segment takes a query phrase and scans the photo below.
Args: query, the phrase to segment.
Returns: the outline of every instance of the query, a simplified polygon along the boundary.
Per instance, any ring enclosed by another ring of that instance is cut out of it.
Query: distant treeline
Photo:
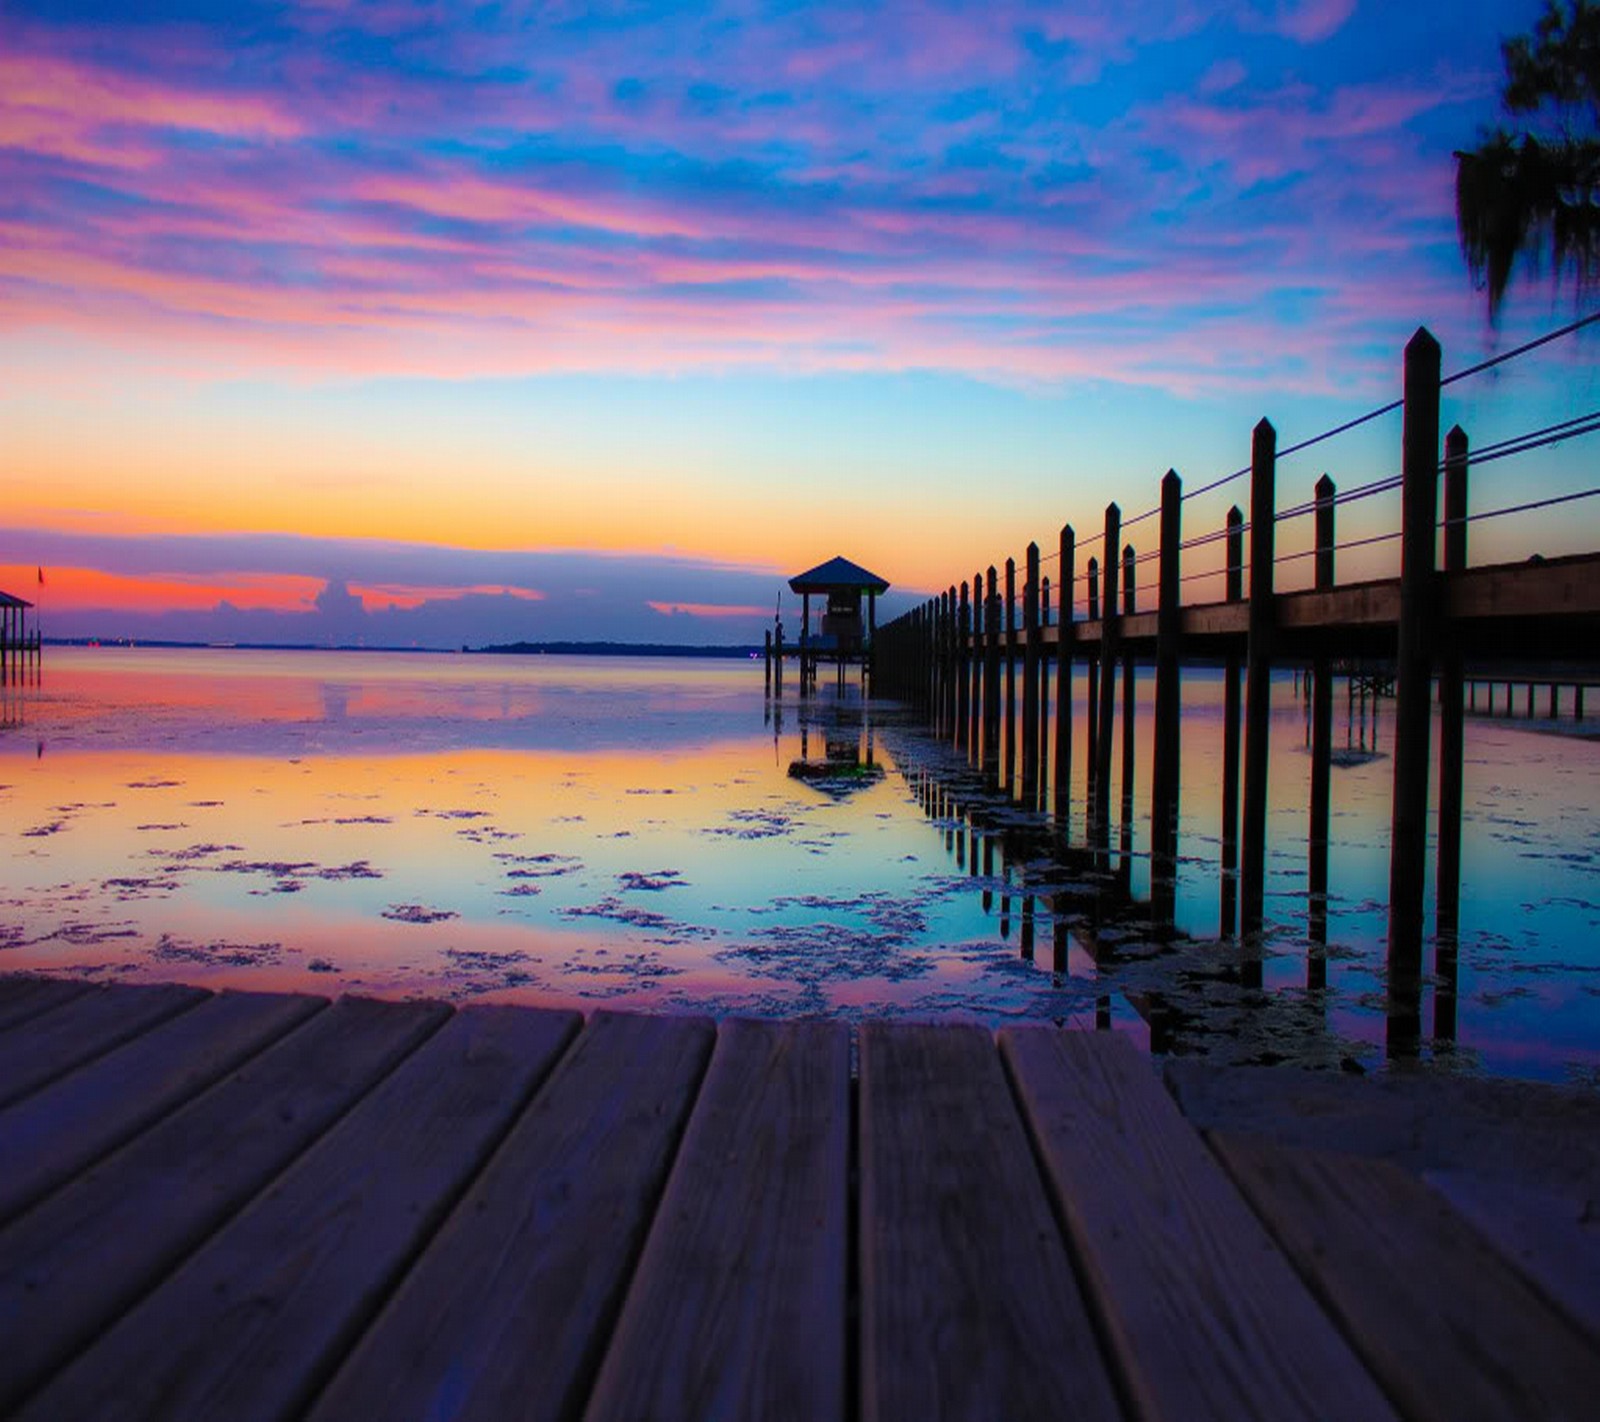
[[[495,654],[518,655],[548,654],[565,655],[679,657],[748,659],[762,654],[763,648],[752,645],[728,646],[700,646],[677,644],[627,643],[604,641],[555,641],[551,642],[522,642],[473,648],[464,646],[462,651]]]

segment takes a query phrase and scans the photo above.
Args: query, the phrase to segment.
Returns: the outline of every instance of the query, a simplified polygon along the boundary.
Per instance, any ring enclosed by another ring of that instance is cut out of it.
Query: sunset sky
[[[1073,523],[1087,536],[1109,498],[1142,512],[1169,464],[1194,488],[1247,462],[1251,424],[1268,415],[1286,445],[1397,396],[1402,345],[1426,323],[1456,370],[1580,314],[1569,289],[1524,283],[1492,330],[1456,246],[1451,155],[1497,117],[1501,37],[1532,27],[1535,0],[1394,5],[1353,0],[947,5],[581,5],[222,0],[5,0],[0,24],[0,587],[40,601],[45,634],[439,644],[582,636],[691,642],[758,641],[786,575],[842,553],[913,594],[949,584]],[[1584,334],[1446,391],[1445,414],[1481,444],[1600,408],[1594,335]],[[1398,467],[1398,416],[1281,466],[1280,507],[1301,501],[1324,468],[1345,488]],[[1473,506],[1493,507],[1592,484],[1594,450],[1579,444],[1474,471]],[[1593,549],[1600,515],[1589,502],[1557,517],[1475,525],[1475,559]],[[1185,508],[1186,534],[1217,527],[1239,484]],[[1350,508],[1349,534],[1394,526],[1394,497]],[[1394,544],[1346,565],[1386,572]]]

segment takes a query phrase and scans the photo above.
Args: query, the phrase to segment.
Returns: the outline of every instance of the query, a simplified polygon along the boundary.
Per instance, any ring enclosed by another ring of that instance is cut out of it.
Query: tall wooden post
[[[983,642],[986,608],[981,570],[974,573],[972,584],[972,637],[970,670],[972,681],[968,746],[969,759],[981,764],[982,758],[981,738],[983,719],[983,692],[982,681],[984,670]]]
[[[1437,860],[1434,1040],[1453,1042],[1456,1032],[1464,742],[1463,663],[1459,637],[1453,625],[1440,628],[1440,751]],[[1469,438],[1458,425],[1445,436],[1444,516],[1444,570],[1447,577],[1463,573],[1467,567]]]
[[[1000,607],[997,589],[997,571],[991,564],[987,572],[986,629],[984,675],[984,734],[984,767],[992,773],[997,770],[999,754],[1000,644]]]
[[[1326,956],[1332,715],[1331,660],[1324,645],[1318,648],[1312,665],[1312,751],[1308,845],[1308,935],[1307,986],[1314,991],[1326,987]],[[1335,577],[1335,485],[1325,472],[1315,485],[1315,588],[1320,591],[1332,590]]]
[[[968,581],[960,584],[957,635],[957,673],[956,740],[957,748],[964,752],[970,750],[970,695],[971,687],[969,669],[971,661],[970,641],[971,627],[971,610]]]
[[[800,690],[803,697],[811,693],[810,674],[810,593],[802,593],[802,624],[800,640]]]
[[[1038,545],[1030,541],[1025,554],[1025,582],[1023,600],[1024,661],[1023,670],[1022,740],[1022,791],[1024,802],[1031,807],[1036,800],[1038,779],[1038,698],[1040,559]]]
[[[1016,770],[1017,709],[1016,704],[1016,666],[1017,644],[1016,613],[1016,567],[1014,558],[1007,558],[1005,566],[1005,593],[1004,612],[1005,634],[1004,673],[1005,678],[1004,733],[1004,766],[1003,785],[1008,796],[1012,792]]]
[[[1426,329],[1420,327],[1406,347],[1404,383],[1400,616],[1397,654],[1395,739],[1389,911],[1390,1050],[1409,1054],[1420,1035],[1420,971],[1426,843],[1426,817],[1431,743],[1430,698],[1435,552],[1438,498],[1440,346]]]
[[[1098,795],[1095,787],[1099,755],[1099,675],[1104,642],[1103,624],[1100,628],[1101,635],[1095,651],[1087,660],[1087,731],[1085,765],[1086,796],[1085,805],[1087,827],[1092,836]],[[1100,623],[1099,576],[1099,559],[1093,555],[1087,561],[1087,617],[1090,622]]]
[[[1241,935],[1249,938],[1260,934],[1263,919],[1271,659],[1271,641],[1274,623],[1275,477],[1275,428],[1264,417],[1253,430],[1250,535],[1249,609],[1245,709],[1244,785],[1241,836],[1241,875],[1240,898]],[[1259,959],[1253,961],[1252,977],[1259,974]]]
[[[1075,581],[1075,534],[1070,524],[1062,527],[1059,543],[1058,595],[1060,602],[1058,621],[1056,718],[1054,760],[1056,769],[1054,814],[1063,841],[1067,838],[1070,809],[1071,754],[1073,701],[1072,676],[1072,644],[1075,630],[1074,613]]]
[[[1224,729],[1220,906],[1219,936],[1230,937],[1236,932],[1238,885],[1238,851],[1241,705],[1240,686],[1240,656],[1230,642],[1224,665]],[[1232,604],[1243,601],[1243,514],[1236,505],[1230,508],[1226,517],[1225,599]]]
[[[1181,519],[1182,493],[1181,478],[1170,468],[1162,481],[1161,492],[1155,706],[1155,738],[1152,777],[1152,863],[1151,876],[1152,918],[1158,923],[1171,927],[1175,912],[1181,697],[1179,676]]]
[[[944,733],[952,744],[960,743],[960,729],[957,722],[957,710],[960,703],[960,692],[957,688],[962,662],[962,642],[960,638],[961,613],[954,581],[943,599],[946,610],[944,617]]]
[[[871,695],[877,695],[877,636],[875,618],[875,604],[876,592],[869,589],[867,593],[867,643],[863,653],[862,673],[864,689]]]
[[[1109,840],[1111,761],[1115,703],[1115,673],[1120,627],[1118,615],[1117,576],[1120,536],[1120,508],[1114,501],[1107,506],[1104,525],[1102,570],[1103,578],[1099,734],[1095,783],[1095,818],[1100,847],[1107,847]]]
[[[1134,810],[1136,700],[1135,658],[1131,647],[1127,647],[1122,657],[1121,755],[1118,877],[1125,897],[1131,897],[1132,837]],[[1122,616],[1126,619],[1136,615],[1136,554],[1132,544],[1126,544],[1122,556]]]

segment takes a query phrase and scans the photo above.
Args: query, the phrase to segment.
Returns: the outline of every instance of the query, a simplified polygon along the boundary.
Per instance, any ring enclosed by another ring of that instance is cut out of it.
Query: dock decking
[[[30,1419],[169,1418],[1174,1418],[1592,1417],[1600,1394],[1600,1310],[1582,1264],[1589,1200],[1553,1252],[1525,1230],[1478,1227],[1401,1164],[1193,1127],[1135,1048],[1113,1034],[883,1023],[860,1028],[858,1071],[845,1025],[448,1006],[0,978],[0,1414]]]

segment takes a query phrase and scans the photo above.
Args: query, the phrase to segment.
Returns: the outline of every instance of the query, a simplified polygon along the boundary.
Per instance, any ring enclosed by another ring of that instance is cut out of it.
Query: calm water
[[[1222,686],[1218,672],[1185,674],[1177,943],[1150,947],[1136,912],[1109,919],[1087,916],[1084,863],[891,706],[826,695],[810,706],[764,699],[760,666],[747,662],[66,649],[49,651],[42,687],[6,690],[0,734],[0,968],[206,984],[725,1012],[947,1015],[1101,1022],[1167,1049],[1232,1059],[1383,1065],[1388,1003],[1383,955],[1390,777],[1385,721],[1346,724],[1343,691],[1337,699],[1327,954],[1307,948],[1305,712],[1285,675],[1274,704],[1266,941],[1256,953],[1218,939]],[[1424,991],[1421,1057],[1467,1069],[1595,1081],[1600,1069],[1600,742],[1477,718],[1468,722],[1462,925],[1456,984],[1431,978]],[[1138,680],[1133,809],[1109,872],[1148,895],[1149,680]],[[1079,678],[1070,843],[1081,843],[1085,688]],[[1122,805],[1120,727],[1112,809]]]

